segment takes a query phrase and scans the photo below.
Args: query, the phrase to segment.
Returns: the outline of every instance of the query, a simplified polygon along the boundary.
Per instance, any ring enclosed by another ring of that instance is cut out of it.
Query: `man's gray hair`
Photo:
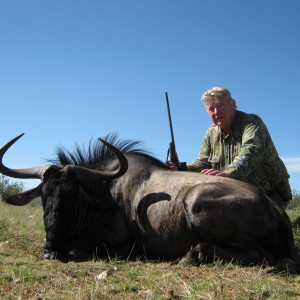
[[[224,87],[220,86],[215,86],[217,87],[214,87],[205,92],[202,96],[202,100],[204,103],[206,105],[212,101],[216,99],[223,99],[228,101],[231,102],[235,101],[232,97],[230,92],[229,91],[229,90]]]

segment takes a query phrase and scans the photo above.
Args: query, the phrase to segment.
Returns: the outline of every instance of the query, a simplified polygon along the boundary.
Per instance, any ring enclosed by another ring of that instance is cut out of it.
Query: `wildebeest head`
[[[62,252],[63,248],[69,248],[63,250],[70,250],[72,246],[76,247],[79,244],[89,245],[89,234],[99,231],[104,223],[110,218],[111,206],[106,196],[106,188],[110,182],[124,175],[128,167],[128,161],[123,153],[140,152],[144,151],[138,148],[139,142],[122,141],[122,143],[117,141],[117,136],[113,134],[107,136],[93,144],[90,142],[87,151],[75,144],[75,151],[71,152],[63,148],[57,148],[57,158],[48,162],[52,164],[30,168],[20,169],[14,169],[6,167],[2,161],[5,152],[23,135],[23,133],[9,142],[0,149],[0,172],[5,175],[11,177],[24,179],[37,178],[43,181],[37,188],[12,196],[4,200],[8,203],[20,206],[25,205],[35,198],[41,197],[43,202],[46,237],[45,249],[50,253],[49,256],[53,255],[52,253]],[[90,212],[90,223],[82,219],[87,219]],[[96,244],[100,241],[93,241],[92,244]]]

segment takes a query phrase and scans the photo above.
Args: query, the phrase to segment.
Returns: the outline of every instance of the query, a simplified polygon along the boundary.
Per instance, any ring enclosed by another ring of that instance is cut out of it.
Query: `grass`
[[[274,275],[266,273],[266,269],[258,267],[240,267],[236,265],[216,263],[199,267],[187,266],[164,262],[141,261],[127,262],[115,258],[108,261],[92,261],[76,263],[63,263],[56,261],[42,261],[39,256],[45,236],[42,219],[43,215],[41,206],[32,206],[16,207],[0,202],[0,299],[70,299],[74,300],[91,299],[199,299],[203,300],[214,299],[252,299],[300,299],[300,275]],[[293,221],[300,214],[300,206],[296,206],[287,211]],[[299,229],[295,229],[295,238],[299,247],[300,235]],[[107,278],[103,278],[104,274],[108,274]]]

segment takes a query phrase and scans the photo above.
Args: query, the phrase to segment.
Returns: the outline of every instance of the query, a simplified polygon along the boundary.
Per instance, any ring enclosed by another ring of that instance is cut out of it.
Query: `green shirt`
[[[226,135],[219,126],[215,125],[210,126],[206,132],[198,158],[195,162],[187,165],[187,169],[191,171],[200,171],[206,168],[213,168],[218,169],[226,173],[232,178],[247,182],[259,187],[267,193],[276,187],[279,183],[288,181],[289,176],[286,168],[279,156],[266,126],[259,116],[252,114],[247,114],[240,111],[236,111],[231,133]]]

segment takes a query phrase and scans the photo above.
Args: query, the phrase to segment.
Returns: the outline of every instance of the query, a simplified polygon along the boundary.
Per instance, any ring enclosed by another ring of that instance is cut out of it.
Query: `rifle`
[[[169,103],[168,94],[166,91],[165,94],[166,99],[168,114],[169,124],[171,136],[171,142],[170,142],[167,154],[167,158],[166,160],[167,162],[170,156],[170,161],[174,163],[178,168],[178,170],[183,169],[186,164],[184,163],[180,163],[176,150],[175,145],[174,135],[173,130],[172,122]]]

